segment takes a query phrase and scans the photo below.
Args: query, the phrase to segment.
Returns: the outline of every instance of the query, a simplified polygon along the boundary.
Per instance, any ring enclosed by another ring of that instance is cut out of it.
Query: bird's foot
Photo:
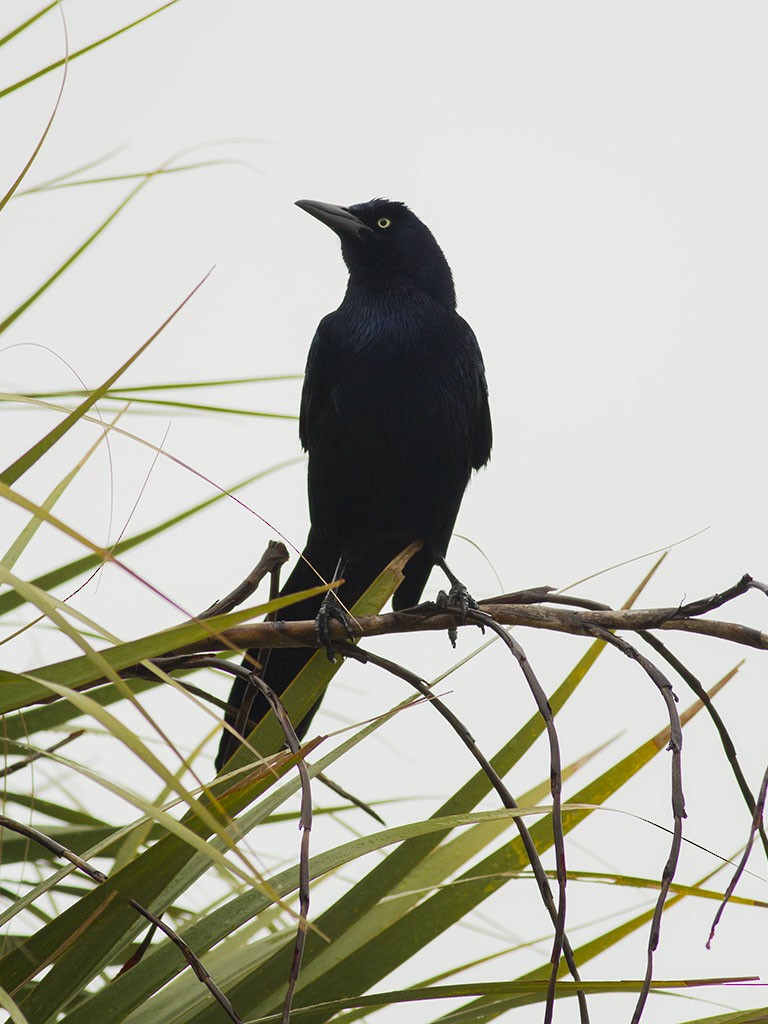
[[[329,661],[335,663],[335,655],[333,649],[333,640],[331,634],[331,622],[336,621],[341,623],[349,639],[354,639],[353,621],[334,591],[328,591],[323,600],[315,620],[315,631],[318,647],[324,647]]]
[[[446,611],[458,614],[462,624],[466,623],[469,610],[478,609],[478,605],[465,586],[457,580],[452,585],[448,592],[440,591],[437,597],[437,605]],[[448,631],[449,639],[455,649],[458,635],[456,626],[451,626]]]

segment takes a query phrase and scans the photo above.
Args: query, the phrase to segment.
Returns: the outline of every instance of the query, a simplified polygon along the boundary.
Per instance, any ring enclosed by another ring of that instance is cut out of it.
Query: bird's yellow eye
[[[391,223],[391,219],[384,217],[378,219],[377,225],[380,229],[384,230],[390,227]]]

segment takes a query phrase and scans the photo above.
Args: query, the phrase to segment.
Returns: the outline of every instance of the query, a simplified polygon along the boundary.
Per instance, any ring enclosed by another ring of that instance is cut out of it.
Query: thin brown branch
[[[588,603],[590,608],[556,608],[544,604],[502,603],[495,600],[480,602],[480,609],[502,625],[541,629],[581,636],[592,636],[594,629],[633,631],[660,629],[693,632],[761,650],[768,650],[768,634],[742,624],[707,619],[681,617],[681,607],[646,609],[609,609],[592,607],[596,602],[578,601],[580,607]],[[214,633],[199,641],[182,647],[155,661],[157,665],[167,671],[196,667],[189,656],[220,651],[246,651],[256,649],[265,659],[267,649],[303,647],[317,648],[317,641],[314,620],[251,623]],[[474,624],[462,620],[461,616],[434,603],[424,603],[412,609],[356,618],[350,627],[354,638],[425,631],[448,631]],[[724,596],[744,593],[743,579],[730,590],[687,606],[702,613],[723,603]],[[525,602],[534,597],[540,601],[562,600],[549,594],[549,588],[543,587],[506,596]],[[147,678],[152,673],[143,665],[134,665],[120,671],[124,677]],[[348,640],[347,631],[338,623],[332,621],[329,625],[331,640],[338,643]],[[768,586],[749,578],[747,589],[756,589],[768,594]],[[87,690],[107,683],[106,677],[81,685],[78,690]],[[46,696],[35,703],[46,704],[60,700],[60,696]]]
[[[6,828],[31,840],[49,851],[56,856],[68,861],[98,884],[107,881],[107,876],[99,870],[94,868],[76,854],[52,838],[37,830],[13,819],[0,815],[0,828]]]
[[[269,601],[274,600],[279,594],[280,570],[289,557],[287,549],[281,542],[269,541],[266,549],[259,562],[244,581],[228,596],[214,604],[202,614],[201,619],[228,612],[250,596],[266,575],[270,575],[270,586]],[[246,729],[255,695],[257,691],[256,686],[247,685],[243,698],[238,707],[232,709],[236,716],[232,729],[241,735]],[[246,660],[251,671],[260,672],[263,676],[270,654],[270,648],[263,650],[247,652]],[[223,760],[227,760],[235,746],[233,737],[230,732],[226,737],[225,741],[229,749]],[[270,612],[265,621],[274,621],[274,614]],[[222,704],[224,711],[230,711],[229,706]],[[154,663],[165,667],[160,659]]]
[[[254,593],[261,581],[268,575],[272,575],[273,579],[281,567],[289,558],[288,550],[283,543],[270,540],[260,560],[249,574],[230,594],[215,602],[198,616],[199,620],[227,613],[235,609]]]
[[[720,607],[753,588],[765,591],[765,586],[756,581],[748,574],[744,574],[738,582],[721,593],[682,605],[678,611],[686,617],[701,615]]]
[[[594,628],[616,631],[665,630],[693,632],[761,650],[768,650],[768,633],[738,623],[684,616],[680,607],[641,609],[594,609],[560,608],[542,604],[501,604],[481,602],[480,609],[501,625],[542,629],[582,636],[591,634]],[[305,647],[316,647],[314,621],[265,622],[242,625],[223,631],[220,637],[210,637],[179,649],[178,654],[230,649]],[[423,631],[446,631],[457,626],[471,625],[460,621],[460,616],[432,603],[426,603],[409,610],[359,617],[351,626],[355,638]],[[348,638],[341,624],[330,622],[331,639],[340,643]],[[705,602],[696,602],[696,607],[707,609]]]

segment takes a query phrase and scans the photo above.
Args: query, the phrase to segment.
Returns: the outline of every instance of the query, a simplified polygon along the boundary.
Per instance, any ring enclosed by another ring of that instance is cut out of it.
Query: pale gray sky
[[[72,65],[60,112],[28,183],[40,182],[121,147],[102,173],[148,170],[190,146],[195,160],[227,156],[249,164],[176,175],[152,183],[82,260],[3,336],[2,343],[47,345],[93,386],[121,363],[215,264],[208,283],[128,375],[135,382],[301,372],[316,322],[341,299],[346,275],[333,236],[291,205],[299,197],[351,204],[380,194],[406,202],[430,225],[454,270],[461,312],[475,328],[486,359],[495,427],[494,458],[468,490],[456,531],[480,546],[507,589],[545,583],[560,586],[707,528],[671,555],[643,601],[669,605],[727,587],[745,571],[767,578],[765,445],[768,236],[768,7],[761,2],[433,2],[267,4],[182,0],[174,8]],[[18,197],[3,213],[1,315],[24,299],[127,193],[128,183]],[[189,610],[200,609],[235,583],[272,533],[233,503],[130,558],[131,565]],[[586,691],[562,717],[561,739],[567,761],[623,730],[626,750],[663,724],[663,707],[644,676],[607,654]],[[178,418],[166,447],[224,486],[299,451],[293,421]],[[390,724],[379,750],[392,783],[352,757],[347,780],[378,795],[407,789],[436,795],[471,771],[428,708]],[[766,971],[764,932],[746,950],[742,929],[758,927],[756,915],[730,910],[713,953],[703,953],[710,909],[692,906],[665,920],[658,977]],[[711,728],[698,720],[688,732],[686,775],[690,837],[723,855],[733,854],[748,826]],[[491,652],[443,685],[489,753],[533,708],[502,652]],[[113,447],[114,517],[109,535],[110,477],[106,458],[96,458],[60,505],[62,515],[105,544],[129,516],[149,467],[150,453],[117,440]],[[58,72],[0,102],[0,191],[17,175],[48,118],[60,79]],[[756,788],[765,759],[765,661],[755,653],[721,700],[749,778]],[[78,605],[99,621],[134,635],[176,620],[173,610],[109,573]],[[665,855],[654,829],[607,816],[589,838],[573,837],[628,873],[657,875]],[[303,464],[250,489],[248,503],[300,547],[307,524]],[[349,670],[333,689],[322,726],[368,717],[400,696],[388,682]],[[130,523],[133,530],[210,493],[200,481],[161,461]],[[77,386],[65,363],[36,347],[0,352],[1,388]],[[53,13],[3,53],[0,87],[62,55],[62,25]],[[71,51],[152,8],[147,3],[66,0]],[[667,762],[615,797],[613,805],[669,825]],[[573,638],[519,635],[550,690],[584,649]],[[499,590],[493,571],[472,545],[456,537],[450,561],[477,597]],[[674,644],[709,685],[742,656],[711,641]],[[611,603],[623,600],[650,565],[649,559],[587,583],[580,592]],[[452,663],[447,640],[382,643],[427,674]],[[237,393],[238,404],[296,413],[299,384],[260,385]],[[42,497],[94,435],[84,434],[29,477],[29,494]],[[644,937],[589,968],[589,976],[641,974]],[[2,462],[43,430],[43,415],[18,415],[13,430],[5,412]],[[660,1024],[696,1017],[703,1009],[657,996],[646,1018]],[[40,636],[15,655],[18,664],[75,653]],[[17,567],[27,577],[72,548],[53,539]],[[547,774],[546,751],[538,746],[511,787],[519,791]],[[35,4],[6,0],[0,11],[0,35],[37,8]],[[768,607],[753,594],[732,611],[739,620],[765,625]],[[713,858],[687,850],[679,877],[688,882],[713,866]],[[521,934],[509,906],[516,894],[507,891],[487,910]],[[571,885],[575,919],[591,916],[594,896]],[[594,1002],[593,1021],[613,1023],[624,1003]],[[163,438],[166,419],[132,420],[156,444]],[[729,1005],[755,1005],[755,992],[727,994]],[[574,847],[573,863],[599,870],[589,852]],[[1,509],[4,536],[19,520]],[[600,914],[624,903],[599,896]],[[575,1007],[563,1006],[558,1021],[575,1020]]]

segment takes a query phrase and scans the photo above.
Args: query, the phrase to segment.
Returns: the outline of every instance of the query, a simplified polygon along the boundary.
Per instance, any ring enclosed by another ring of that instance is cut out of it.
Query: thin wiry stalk
[[[746,867],[754,841],[755,836],[765,811],[766,797],[768,793],[768,768],[766,768],[762,781],[756,805],[753,814],[753,818],[747,843],[737,868],[728,886],[711,926],[706,948],[710,949],[715,932],[726,906],[738,883]]]
[[[229,1000],[214,982],[209,973],[201,961],[182,938],[159,917],[142,907],[137,901],[130,899],[128,904],[144,917],[157,929],[161,930],[177,947],[189,964],[196,976],[208,989],[232,1021],[236,1024],[243,1024],[243,1021]]]
[[[485,599],[480,603],[485,604],[516,604],[553,603],[590,610],[613,610],[610,606],[603,603],[578,597],[572,597],[556,592],[550,586],[541,586]],[[744,574],[736,583],[722,592],[678,606],[675,612],[678,617],[696,617],[716,609],[747,592],[752,588],[768,595],[768,585],[756,580],[748,574]]]

